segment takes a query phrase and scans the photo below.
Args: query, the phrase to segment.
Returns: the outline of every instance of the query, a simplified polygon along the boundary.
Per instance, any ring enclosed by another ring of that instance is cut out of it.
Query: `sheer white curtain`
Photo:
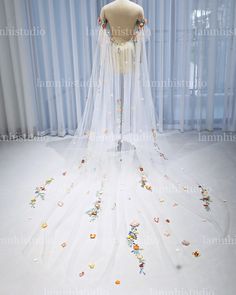
[[[97,17],[102,6],[111,1],[53,0],[49,1],[31,0],[0,0],[0,123],[0,135],[13,137],[19,135],[28,136],[49,134],[63,136],[67,134],[73,134],[80,121],[84,108],[93,58]],[[143,6],[151,29],[152,35],[148,50],[148,57],[150,68],[151,87],[157,115],[159,119],[159,130],[178,129],[182,131],[194,129],[201,130],[218,128],[229,131],[236,131],[236,104],[235,100],[236,70],[236,4],[234,0],[141,0],[136,2]]]
[[[212,130],[216,128],[231,131],[236,130],[235,119],[236,114],[235,91],[236,65],[235,61],[236,51],[236,29],[236,1],[212,0],[208,1],[202,0],[167,1],[161,0],[159,1],[143,1],[144,7],[148,13],[149,23],[152,29],[153,35],[150,53],[151,76],[154,82],[153,93],[159,115],[159,130],[176,128],[182,131],[189,129],[204,130],[202,129]]]
[[[30,44],[31,39],[19,35],[20,32],[17,33],[17,28],[26,28],[28,27],[25,7],[22,7],[22,1],[0,1],[0,27],[1,31],[0,40],[0,113],[0,135],[11,135],[12,139],[20,133],[31,135],[34,134],[37,127],[34,104],[36,99],[34,80],[35,73],[33,71],[31,55],[32,53]]]

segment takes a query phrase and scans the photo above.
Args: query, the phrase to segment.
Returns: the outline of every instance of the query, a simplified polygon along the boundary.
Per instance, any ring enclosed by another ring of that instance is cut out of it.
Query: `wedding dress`
[[[138,19],[135,25],[132,39],[126,42],[120,43],[113,40],[108,21],[102,18],[99,28],[97,46],[85,110],[81,123],[72,141],[67,148],[66,156],[68,168],[58,172],[51,178],[47,180],[36,189],[35,196],[30,203],[32,210],[40,210],[40,218],[34,234],[24,249],[24,253],[30,257],[32,263],[40,263],[55,273],[59,272],[67,278],[81,282],[109,282],[119,284],[130,277],[134,279],[138,276],[146,278],[155,274],[157,269],[164,271],[179,271],[201,257],[206,247],[200,242],[202,237],[224,236],[227,231],[227,211],[224,203],[215,191],[211,192],[204,186],[182,171],[180,167],[171,166],[169,158],[161,148],[161,142],[158,138],[157,123],[151,94],[146,53],[146,47],[150,36],[150,32],[143,19]]]

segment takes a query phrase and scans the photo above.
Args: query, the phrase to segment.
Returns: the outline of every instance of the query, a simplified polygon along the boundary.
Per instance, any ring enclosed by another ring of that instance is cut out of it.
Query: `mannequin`
[[[110,25],[112,37],[115,42],[120,43],[129,41],[132,38],[134,26],[138,18],[139,19],[144,19],[144,12],[142,7],[137,4],[132,2],[128,0],[116,0],[104,6],[101,10],[100,17],[101,19],[106,18]]]
[[[123,74],[132,73],[134,67],[135,53],[134,33],[134,29],[137,24],[137,20],[144,20],[144,12],[142,7],[137,4],[132,2],[128,0],[116,0],[104,6],[101,10],[100,16],[100,20],[105,20],[109,23],[109,27],[111,40],[111,45],[112,59],[114,67],[116,73],[120,74],[120,88],[118,102],[119,100],[120,116],[119,120],[120,122],[120,138],[117,145],[117,151],[136,149],[133,145],[128,142],[123,142],[123,117],[124,95],[125,97],[124,88],[124,78]]]

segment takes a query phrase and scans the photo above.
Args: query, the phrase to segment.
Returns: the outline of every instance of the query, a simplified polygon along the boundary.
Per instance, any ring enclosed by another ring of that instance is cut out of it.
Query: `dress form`
[[[144,15],[143,8],[135,3],[128,0],[115,0],[102,8],[100,16],[101,20],[105,19],[109,23],[110,31],[113,44],[112,49],[113,54],[112,55],[114,64],[116,65],[117,71],[119,74],[126,73],[132,71],[133,63],[135,52],[135,47],[133,42],[131,42],[134,36],[134,29],[138,19],[144,19]],[[124,93],[124,78],[122,74],[120,77],[120,96],[119,100],[121,110],[119,119],[120,123],[120,139],[118,140],[117,151],[135,149],[129,142],[124,142],[122,137],[123,131],[123,115]]]
[[[100,15],[101,19],[106,18],[110,25],[113,40],[117,42],[124,42],[129,41],[132,37],[134,27],[136,20],[140,18],[144,19],[144,13],[143,8],[139,5],[128,0],[116,0],[108,4],[103,7]]]

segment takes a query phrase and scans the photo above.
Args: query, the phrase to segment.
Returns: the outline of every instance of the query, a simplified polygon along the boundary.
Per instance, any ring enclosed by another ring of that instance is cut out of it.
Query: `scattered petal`
[[[131,228],[127,237],[128,246],[133,249],[132,250],[131,253],[133,253],[136,257],[138,259],[139,271],[140,274],[144,274],[145,275],[144,269],[145,263],[145,261],[141,253],[143,250],[138,244],[137,242],[139,233],[138,234],[138,229],[139,223],[135,221],[134,221],[130,224]]]
[[[164,231],[164,235],[167,237],[171,236],[170,235],[170,233],[166,231],[165,233]]]
[[[193,252],[192,251],[192,255],[196,257],[197,257],[201,256],[200,252],[197,250]]]
[[[83,272],[82,272],[78,274],[80,275],[78,276],[82,277],[86,274]]]
[[[90,234],[90,239],[95,239],[96,238],[96,234]]]
[[[94,269],[95,268],[95,264],[94,263],[90,263],[89,266],[90,269]]]
[[[47,223],[42,223],[41,226],[42,229],[44,229],[48,227]]]
[[[184,246],[189,246],[190,244],[190,242],[186,240],[183,240],[182,243]]]
[[[61,201],[60,201],[56,204],[60,207],[63,207],[64,203]]]
[[[155,223],[159,223],[159,217],[155,217],[154,220]]]
[[[150,191],[152,191],[152,187],[149,185],[145,185],[145,188]]]
[[[66,241],[65,243],[64,241],[61,245],[62,248],[65,248],[67,245]]]
[[[212,201],[207,189],[206,190],[203,186],[199,185],[198,186],[201,192],[202,198],[200,199],[203,203],[203,207],[208,211],[210,210],[210,202],[212,202]]]
[[[116,285],[120,285],[121,281],[120,283],[120,280],[116,280],[115,283]]]
[[[142,260],[143,258],[144,257],[140,254],[138,254],[136,255],[137,259]]]

